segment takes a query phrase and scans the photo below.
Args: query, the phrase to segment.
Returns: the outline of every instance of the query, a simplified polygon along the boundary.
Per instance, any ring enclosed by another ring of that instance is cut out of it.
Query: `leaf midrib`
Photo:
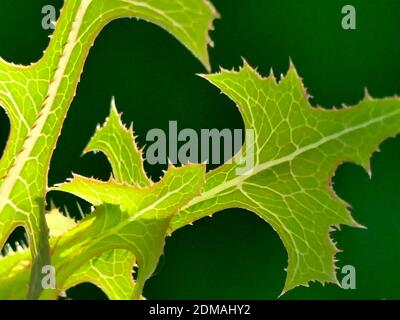
[[[93,0],[82,0],[77,12],[76,18],[72,24],[68,39],[60,58],[57,68],[52,81],[49,86],[47,97],[43,104],[43,107],[39,113],[39,115],[31,129],[30,132],[21,149],[22,150],[17,156],[3,184],[0,189],[0,212],[5,206],[5,205],[10,203],[9,197],[20,175],[38,140],[41,135],[46,122],[53,108],[55,100],[59,91],[64,75],[66,69],[70,60],[78,38],[79,32],[87,10],[92,1]]]
[[[182,210],[183,211],[188,209],[192,206],[213,198],[220,193],[230,188],[234,187],[239,188],[245,180],[261,172],[286,162],[291,162],[297,157],[306,152],[317,148],[324,144],[337,139],[347,134],[370,126],[379,122],[395,116],[399,114],[400,110],[396,110],[388,114],[372,119],[368,121],[345,129],[325,137],[311,144],[309,144],[296,150],[290,154],[280,158],[257,164],[254,168],[241,175],[236,176],[235,178],[218,185],[215,187],[205,192],[200,196],[195,198],[186,205]],[[186,223],[179,223],[180,226],[186,225]]]

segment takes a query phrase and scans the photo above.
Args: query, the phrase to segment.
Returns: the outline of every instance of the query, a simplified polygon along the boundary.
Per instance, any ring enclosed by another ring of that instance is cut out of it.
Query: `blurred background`
[[[212,0],[222,17],[215,24],[215,31],[211,34],[215,46],[210,52],[213,69],[240,67],[243,57],[266,76],[272,67],[276,75],[286,72],[291,58],[313,97],[310,103],[328,108],[342,104],[355,105],[364,95],[365,87],[374,98],[400,94],[400,3],[396,0]],[[103,123],[109,111],[111,96],[115,97],[125,123],[133,123],[140,147],[145,145],[145,134],[152,128],[168,129],[168,121],[177,120],[179,129],[192,128],[198,131],[202,128],[243,128],[243,123],[235,104],[195,73],[206,73],[202,66],[183,46],[164,30],[145,22],[126,19],[112,22],[101,33],[89,55],[78,91],[67,118],[51,164],[49,184],[63,182],[72,172],[108,180],[111,168],[102,154],[80,156],[97,124]],[[252,213],[241,210],[226,210],[178,231],[168,238],[164,255],[155,274],[147,283],[144,294],[148,299],[276,299],[284,286],[287,254],[277,235],[268,224]],[[357,273],[355,290],[344,290],[334,285],[311,284],[309,288],[297,288],[279,299],[400,299],[400,137],[384,142],[372,159],[372,180],[362,168],[349,164],[341,165],[334,178],[334,188],[340,197],[351,204],[353,217],[368,230],[345,228],[332,234],[342,252],[338,256],[338,279],[342,279],[341,266],[354,265]],[[49,4],[61,9],[62,0],[1,0],[0,5],[0,56],[11,62],[28,64],[39,59],[47,45],[51,31],[41,29],[42,7]],[[92,284],[82,284],[68,291],[68,297],[78,299],[105,299],[104,294]],[[342,7],[351,3],[357,11],[357,30],[346,30],[341,27]],[[79,217],[76,197],[55,193],[48,196],[59,207],[66,207],[73,216]],[[0,109],[0,155],[7,140],[9,125],[5,112]],[[164,167],[146,165],[146,170],[154,180],[158,180]],[[79,202],[87,210],[87,203]]]

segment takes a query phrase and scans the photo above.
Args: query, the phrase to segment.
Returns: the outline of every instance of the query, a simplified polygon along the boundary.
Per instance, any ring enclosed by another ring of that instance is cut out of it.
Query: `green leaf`
[[[239,174],[237,169],[244,165],[239,163],[228,163],[207,174],[205,190],[201,196],[192,200],[171,222],[171,232],[196,220],[227,208],[243,208],[255,213],[269,223],[278,234],[287,249],[288,257],[287,277],[283,293],[299,285],[308,285],[309,281],[330,282],[337,283],[335,268],[335,254],[337,250],[329,235],[333,228],[341,224],[346,225],[357,226],[350,214],[346,204],[335,195],[332,186],[331,179],[338,166],[344,162],[352,162],[361,165],[369,171],[369,158],[383,140],[398,133],[400,129],[400,102],[398,98],[374,99],[368,96],[356,106],[330,110],[313,107],[309,104],[308,95],[293,65],[286,76],[278,84],[273,75],[264,79],[246,63],[239,72],[222,70],[220,73],[203,76],[237,104],[247,129],[254,129],[254,143],[245,142],[240,153],[245,158],[254,154],[254,166],[246,171]]]
[[[68,289],[82,283],[87,282],[93,283],[105,292],[109,299],[120,300],[131,299],[135,285],[131,273],[136,260],[133,254],[127,250],[119,249],[115,249],[97,256],[86,262],[70,276],[60,291],[62,295]],[[46,220],[49,227],[51,239],[50,242],[53,243],[57,242],[61,236],[65,235],[65,233],[77,227],[77,223],[71,218],[65,216],[56,209],[54,209],[46,215]],[[26,268],[23,272],[27,272]],[[0,296],[2,292],[0,289]]]
[[[104,291],[108,298],[112,300],[128,300],[132,298],[135,284],[131,273],[135,263],[135,256],[130,252],[123,249],[114,249],[92,259],[87,262],[70,276],[64,285],[64,290],[75,286],[82,283],[87,282],[95,284]]]
[[[26,299],[29,286],[30,271],[32,266],[29,252],[26,248],[22,248],[18,243],[18,250],[14,251],[9,245],[5,256],[0,255],[0,300],[21,300]]]
[[[147,186],[151,184],[151,180],[147,176],[144,170],[143,165],[142,151],[137,148],[132,126],[128,129],[123,125],[120,116],[117,111],[115,104],[115,100],[113,98],[111,105],[111,109],[110,114],[103,127],[98,127],[95,133],[91,139],[87,147],[85,148],[84,153],[93,152],[101,152],[105,154],[111,165],[114,177],[116,181],[123,182],[130,184],[138,184],[141,186]]]
[[[110,114],[105,123],[102,127],[99,126],[83,153],[94,152],[103,152],[108,159],[112,167],[113,175],[115,180],[122,183],[135,184],[142,186],[147,186],[152,183],[145,173],[143,166],[142,150],[138,149],[136,143],[132,127],[128,129],[122,123],[121,116],[117,111],[114,98],[111,104]],[[130,252],[122,249],[115,249],[94,258],[86,263],[69,278],[63,289],[67,289],[84,282],[90,282],[95,284],[103,290],[110,299],[118,300],[131,298],[135,284],[131,274],[133,267],[136,263],[136,257]]]
[[[136,143],[132,127],[128,129],[124,126],[113,99],[111,103],[111,107],[110,114],[105,123],[102,127],[99,126],[83,153],[94,152],[103,152],[111,163],[114,179],[119,182],[133,185],[148,186],[152,183],[145,173],[143,166],[142,150],[138,149]],[[103,290],[110,299],[119,300],[131,299],[133,292],[135,283],[131,274],[133,267],[136,263],[136,257],[130,252],[123,249],[116,249],[104,253],[99,256],[94,258],[87,262],[70,276],[66,282],[63,289],[65,290],[83,282],[89,282],[95,284]]]
[[[81,265],[89,260],[113,249],[126,249],[133,253],[138,262],[139,272],[133,291],[132,298],[137,299],[141,297],[143,287],[146,281],[154,271],[162,252],[170,221],[182,206],[200,193],[203,184],[204,174],[204,167],[200,165],[188,165],[178,168],[170,167],[161,181],[148,187],[133,186],[126,184],[121,184],[112,180],[104,182],[78,176],[73,177],[72,181],[58,186],[57,190],[70,193],[78,196],[98,207],[94,213],[80,224],[78,228],[73,229],[57,242],[57,246],[53,250],[52,261],[57,271],[57,284],[61,289],[67,280],[77,269]],[[60,292],[50,293],[45,290],[44,299]]]
[[[6,148],[0,162],[0,247],[2,247],[10,234],[17,226],[24,226],[29,237],[30,249],[34,261],[29,298],[37,298],[41,290],[40,282],[42,265],[50,264],[48,234],[44,213],[47,177],[51,157],[68,110],[76,90],[87,54],[100,30],[112,20],[125,17],[134,17],[151,22],[167,30],[179,40],[209,69],[207,46],[210,42],[208,32],[212,26],[212,22],[217,16],[215,9],[205,0],[70,0],[65,3],[55,31],[44,55],[39,61],[29,66],[19,66],[0,60],[0,103],[5,109],[10,119],[11,129]]]
[[[82,240],[87,239],[88,232],[93,232],[94,238],[98,237],[102,233],[96,230],[96,225],[101,225],[103,234],[109,232],[111,237],[117,237],[108,243],[113,248],[125,248],[131,251],[117,249],[113,250],[101,249],[101,256],[97,253],[78,270],[74,270],[75,266],[68,265],[66,280],[63,286],[63,267],[57,268],[58,284],[65,290],[76,284],[88,281],[96,284],[103,289],[110,299],[117,299],[140,298],[142,289],[146,280],[153,272],[158,262],[168,230],[170,220],[184,204],[200,193],[203,184],[205,167],[198,165],[190,165],[180,168],[170,166],[163,179],[157,184],[152,183],[148,178],[143,169],[143,160],[141,151],[137,148],[133,135],[133,130],[125,128],[118,113],[113,99],[110,115],[103,126],[98,128],[85,150],[101,151],[106,155],[112,165],[114,177],[105,182],[75,175],[71,181],[60,185],[52,189],[73,194],[100,208],[95,213],[95,224],[84,232],[84,238],[79,238],[74,229],[72,237],[74,245],[81,245]],[[114,218],[122,215],[119,224],[125,224],[127,218],[132,222],[129,226],[122,229],[119,225],[120,235],[113,225],[107,226],[102,220],[106,214]],[[58,243],[66,242],[65,248],[61,249],[59,254],[55,253],[53,261],[59,256],[61,266],[65,261],[65,251],[69,252],[72,244],[67,235]],[[136,260],[139,266],[139,275],[135,284],[132,279],[131,272]],[[125,212],[129,213],[131,217],[125,218]],[[84,245],[85,254],[90,250]],[[91,239],[90,244],[95,243],[96,239]],[[132,241],[128,247],[128,239]],[[76,252],[84,251],[77,248]],[[104,208],[108,213],[103,213]]]

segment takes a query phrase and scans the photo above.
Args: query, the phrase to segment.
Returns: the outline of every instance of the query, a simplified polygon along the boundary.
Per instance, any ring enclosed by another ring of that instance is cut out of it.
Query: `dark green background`
[[[220,65],[226,68],[241,66],[242,55],[264,75],[273,67],[275,74],[286,73],[290,56],[313,96],[312,103],[328,107],[357,103],[363,97],[365,86],[374,98],[400,94],[400,2],[396,0],[213,0],[223,18],[215,23],[216,31],[211,34],[216,46],[210,50],[213,71]],[[110,168],[102,155],[80,155],[98,123],[102,123],[108,113],[111,96],[115,96],[125,122],[133,122],[141,146],[147,130],[157,127],[167,129],[169,120],[177,120],[179,128],[241,128],[243,124],[239,112],[232,102],[195,74],[206,71],[185,48],[166,32],[151,24],[128,19],[113,22],[102,32],[88,58],[77,96],[72,105],[52,162],[49,183],[63,182],[73,172],[108,179]],[[283,288],[287,255],[277,235],[270,226],[255,215],[241,210],[227,210],[176,232],[168,239],[165,254],[156,273],[146,284],[145,296],[150,299],[190,299],[194,298],[223,299],[275,299]],[[367,226],[368,230],[345,228],[333,235],[343,253],[339,254],[339,267],[350,263],[357,269],[357,290],[346,290],[330,285],[312,284],[310,288],[297,288],[282,298],[345,299],[392,299],[400,296],[400,138],[387,140],[372,158],[372,179],[359,167],[347,163],[340,167],[334,179],[336,192],[353,206],[353,215],[361,223]],[[38,59],[47,45],[49,32],[41,29],[42,6],[53,2],[49,0],[0,0],[0,56],[15,63],[29,63]],[[346,31],[341,28],[341,8],[346,4],[353,4],[357,10],[357,30]],[[104,297],[90,285],[83,285],[69,291],[69,296],[76,298]],[[66,204],[70,212],[76,213],[76,199],[50,194],[58,206]],[[0,151],[4,145],[9,128],[5,113],[0,111]],[[146,166],[149,173],[157,180],[163,168]],[[53,1],[59,9],[63,1]]]

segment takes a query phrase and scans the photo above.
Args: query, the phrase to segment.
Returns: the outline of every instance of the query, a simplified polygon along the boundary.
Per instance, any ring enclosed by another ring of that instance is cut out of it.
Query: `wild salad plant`
[[[373,99],[368,95],[355,106],[329,110],[309,105],[309,96],[293,64],[285,76],[278,81],[273,74],[264,78],[245,61],[238,71],[222,70],[218,73],[201,75],[207,81],[235,102],[243,119],[247,134],[243,145],[233,159],[206,173],[205,163],[190,163],[177,167],[171,164],[159,182],[153,182],[144,171],[142,151],[138,148],[132,128],[125,128],[113,99],[108,119],[95,132],[84,152],[103,152],[112,166],[112,176],[107,182],[74,174],[68,181],[55,186],[47,186],[47,179],[50,163],[63,123],[76,91],[87,55],[101,29],[114,19],[133,17],[153,23],[167,30],[210,70],[207,47],[211,42],[209,32],[218,13],[208,0],[66,0],[49,45],[42,58],[29,66],[15,65],[0,59],[0,103],[7,112],[11,128],[7,144],[0,162],[0,247],[5,246],[5,253],[0,259],[0,299],[56,299],[68,289],[82,282],[92,282],[102,289],[110,299],[142,299],[143,286],[154,271],[163,252],[166,237],[178,229],[227,208],[243,208],[255,213],[270,224],[278,234],[288,253],[287,277],[282,292],[313,281],[337,283],[334,258],[338,250],[330,237],[330,232],[342,225],[359,226],[350,215],[347,204],[336,196],[330,180],[342,162],[354,162],[369,171],[370,157],[382,141],[400,132],[400,102],[398,98]],[[47,211],[46,195],[49,191],[70,193],[92,204],[95,210],[77,222],[53,207]],[[14,250],[6,243],[10,234],[19,226],[25,227],[30,247]],[[55,283],[49,287],[43,286],[43,270],[53,267]],[[133,278],[132,271],[136,264],[139,272]]]

